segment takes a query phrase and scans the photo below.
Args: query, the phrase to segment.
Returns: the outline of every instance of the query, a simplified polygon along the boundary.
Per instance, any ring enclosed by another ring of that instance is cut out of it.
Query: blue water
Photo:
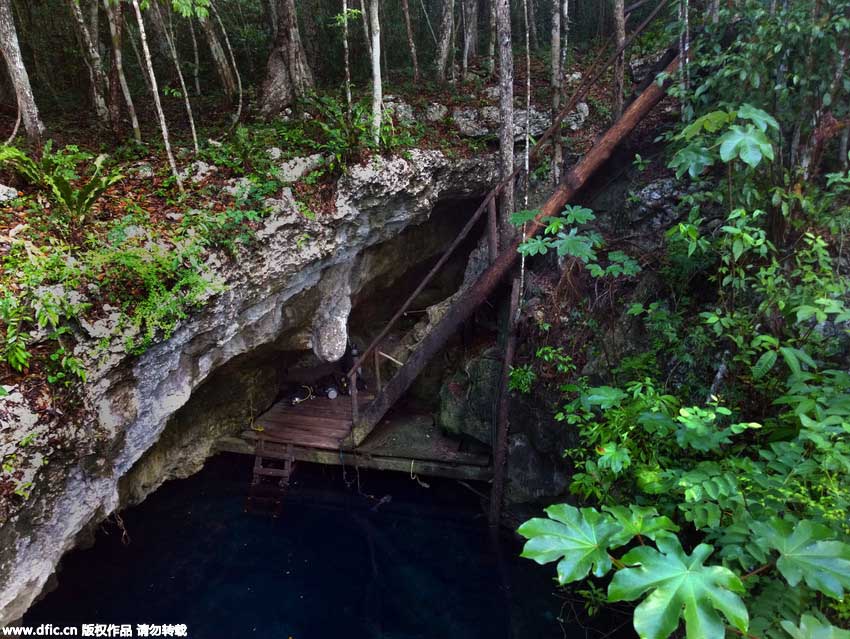
[[[58,586],[27,614],[24,624],[186,624],[192,638],[347,639],[541,638],[566,636],[557,620],[563,601],[555,595],[552,566],[542,567],[517,557],[520,545],[510,537],[494,543],[485,523],[478,497],[454,481],[427,479],[427,489],[403,474],[360,472],[360,482],[347,487],[340,470],[300,464],[281,516],[276,519],[243,512],[250,477],[252,458],[221,454],[191,479],[169,482],[142,504],[122,514],[130,543],[124,543],[116,525],[103,526],[92,548],[71,553],[63,563]],[[567,636],[584,637],[586,631],[577,625],[565,628]],[[376,499],[389,494],[392,499],[374,510]],[[345,479],[355,480],[354,470],[349,468]]]

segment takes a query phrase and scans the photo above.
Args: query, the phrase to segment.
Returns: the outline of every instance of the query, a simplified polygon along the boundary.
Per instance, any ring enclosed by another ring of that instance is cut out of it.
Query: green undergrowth
[[[692,639],[738,636],[776,639],[850,636],[850,518],[850,280],[843,252],[850,218],[850,174],[824,162],[824,176],[808,175],[782,145],[789,124],[805,118],[813,102],[791,86],[777,88],[780,100],[760,88],[783,46],[804,48],[812,33],[833,42],[850,27],[844,17],[813,26],[806,8],[788,6],[780,20],[753,1],[744,14],[763,38],[733,45],[731,53],[712,48],[694,70],[694,87],[686,95],[686,124],[666,134],[668,167],[688,186],[679,203],[680,219],[667,230],[662,254],[642,257],[657,285],[641,290],[641,275],[628,260],[604,251],[604,240],[594,226],[593,213],[573,206],[548,221],[543,234],[520,247],[533,269],[543,267],[540,256],[555,251],[587,295],[576,304],[562,327],[558,318],[538,318],[536,355],[511,374],[511,389],[528,394],[541,384],[561,397],[552,416],[577,442],[563,453],[572,470],[571,503],[554,504],[518,529],[527,540],[522,555],[541,564],[553,563],[559,585],[582,582],[588,610],[628,605],[637,635],[652,638],[684,635]],[[632,339],[610,356],[608,369],[582,373],[575,358],[600,356],[600,340],[588,351],[549,335],[591,334],[604,323],[612,302],[600,314],[592,292],[612,296],[621,310],[618,321]],[[813,64],[794,59],[791,75]],[[786,32],[787,22],[798,26],[806,36]],[[832,76],[824,69],[820,86],[828,86]],[[520,225],[533,214],[517,215]],[[798,81],[816,85],[814,76]]]

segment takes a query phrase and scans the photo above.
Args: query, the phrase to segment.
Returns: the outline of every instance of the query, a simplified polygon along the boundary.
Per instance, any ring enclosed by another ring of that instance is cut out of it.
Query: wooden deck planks
[[[351,429],[352,423],[351,401],[349,397],[343,396],[333,400],[321,397],[302,402],[293,406],[286,402],[278,402],[255,421],[254,431],[256,435],[271,442],[290,443],[299,446],[329,450],[338,450],[343,439],[347,437]],[[364,407],[373,399],[373,395],[363,394],[358,397],[358,403]]]

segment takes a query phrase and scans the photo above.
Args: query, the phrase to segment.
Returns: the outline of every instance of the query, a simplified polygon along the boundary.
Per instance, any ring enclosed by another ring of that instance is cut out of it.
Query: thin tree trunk
[[[153,66],[152,57],[148,43],[142,14],[138,0],[131,0],[135,13],[139,27],[140,37],[145,58],[146,67],[150,78],[150,82],[166,152],[173,175],[181,193],[185,192],[182,182],[171,147],[168,128],[159,94],[158,86]]]
[[[539,41],[537,29],[536,6],[535,0],[527,0],[528,6],[528,22],[530,42],[532,50],[538,50],[539,46]]]
[[[364,37],[370,61],[372,57],[372,48],[369,21],[369,13],[367,5],[367,0],[360,0],[361,10],[361,20],[364,33]]]
[[[188,90],[182,70],[177,50],[174,41],[164,20],[158,0],[153,0],[152,4],[155,20],[159,21],[168,49],[178,77],[193,143],[193,149],[196,154],[200,152],[194,117]]]
[[[371,29],[372,69],[372,79],[373,83],[372,94],[372,126],[373,140],[376,147],[379,146],[382,121],[382,105],[383,107],[381,68],[381,30],[379,16],[379,0],[370,0],[369,5],[370,13],[369,20]]]
[[[198,43],[194,26],[194,18],[190,17],[188,21],[192,44],[193,58],[193,79],[195,88],[196,96],[201,96],[201,89],[199,77],[199,69],[200,63]]]
[[[453,42],[454,28],[454,0],[443,0],[439,39],[437,51],[436,68],[436,77],[438,81],[445,82],[447,75],[449,60]]]
[[[278,0],[278,33],[268,61],[266,78],[263,87],[260,111],[267,118],[279,113],[297,98],[306,96],[312,89],[314,85],[313,75],[307,63],[299,32],[294,0]]]
[[[551,78],[550,78],[552,114],[553,120],[560,111],[560,101],[562,88],[561,49],[561,0],[552,0],[551,20]],[[555,134],[552,145],[553,150],[552,167],[552,179],[554,184],[559,183],[561,166],[563,159],[563,152],[560,132]]]
[[[617,58],[614,65],[614,120],[619,119],[623,112],[624,99],[625,65],[625,52],[622,52]],[[619,49],[623,47],[626,38],[625,27],[625,5],[624,0],[614,0],[615,46]]]
[[[275,4],[275,0],[267,0],[264,4],[265,9],[268,11],[269,15],[270,33],[272,43],[277,38],[278,24],[277,13]]]
[[[462,60],[462,79],[466,80],[468,76],[469,59],[475,55],[477,51],[477,33],[478,11],[478,0],[462,0],[461,6],[464,20]]]
[[[511,18],[509,0],[495,0],[496,10],[499,57],[500,118],[499,140],[500,144],[500,163],[501,175],[503,180],[513,173],[514,167],[514,124],[513,91],[514,73],[512,49]],[[508,229],[508,218],[514,211],[514,187],[512,183],[504,188],[502,195],[501,206],[501,224],[503,235]]]
[[[719,22],[720,0],[711,0],[709,13],[710,13],[711,22],[715,24]]]
[[[214,2],[210,0],[210,8],[221,30],[229,56],[232,70],[236,76],[238,100],[237,110],[233,118],[233,124],[239,122],[241,118],[243,108],[244,94],[241,73],[240,74],[234,51],[229,38],[227,31]]]
[[[348,19],[349,17],[348,0],[342,0],[343,10],[343,37],[344,59],[345,87],[347,114],[350,118],[352,107],[351,73],[350,66],[349,37],[349,24]],[[407,0],[404,0],[406,6]]]
[[[117,3],[113,6],[109,0],[102,0],[107,19],[111,38],[112,54],[112,67],[110,85],[110,91],[115,90],[116,79],[124,99],[133,129],[134,138],[137,142],[141,142],[141,131],[134,103],[124,71],[123,64],[123,4]]]
[[[237,92],[237,83],[232,69],[228,61],[212,21],[206,18],[199,18],[199,22],[206,38],[215,67],[225,93],[230,100]]]
[[[99,15],[100,3],[96,0],[90,0],[89,11],[89,31],[93,41],[102,57],[103,52],[100,47],[100,24]]]
[[[420,81],[420,73],[416,46],[415,41],[414,32],[412,26],[408,0],[402,0],[402,6],[406,27],[408,42],[410,50],[414,74],[414,83],[418,84]]]
[[[850,127],[846,126],[842,132],[839,147],[839,164],[843,170],[846,170],[850,164],[850,158],[848,158],[848,142],[850,142]]]
[[[153,93],[153,88],[150,82],[150,77],[146,70],[146,65],[143,60],[143,57],[136,42],[135,35],[125,17],[124,25],[126,31],[129,35],[129,40],[134,53],[134,56],[149,93]]]
[[[488,73],[491,77],[495,74],[496,64],[496,47],[497,39],[496,0],[489,0],[488,6],[489,12],[488,47],[486,61],[486,68]]]
[[[40,117],[31,86],[28,74],[23,61],[11,7],[11,0],[0,0],[0,48],[8,70],[15,93],[20,115],[29,139],[34,145],[40,145],[45,129]]]
[[[85,63],[89,73],[93,104],[98,120],[101,125],[109,127],[110,122],[110,110],[107,104],[107,81],[99,50],[90,32],[80,6],[76,0],[67,0],[73,19],[78,41],[83,52]]]
[[[532,29],[530,12],[531,0],[523,0],[523,7],[525,32],[525,63],[526,85],[525,106],[526,112],[524,158],[524,181],[523,208],[528,209],[530,181],[531,116],[531,33]],[[524,284],[525,266],[525,259],[522,260],[521,279]]]

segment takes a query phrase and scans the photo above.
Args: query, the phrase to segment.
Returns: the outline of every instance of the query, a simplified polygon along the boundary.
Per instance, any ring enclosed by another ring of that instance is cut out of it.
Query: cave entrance
[[[448,359],[472,338],[461,333],[420,377],[418,381],[361,446],[354,447],[344,441],[351,426],[351,401],[345,389],[337,387],[335,397],[328,396],[328,380],[339,380],[351,361],[321,362],[312,352],[310,326],[322,303],[317,284],[290,299],[282,310],[287,323],[275,340],[236,357],[212,373],[170,421],[159,442],[138,463],[125,484],[124,504],[139,503],[168,477],[186,477],[201,469],[206,459],[220,450],[255,456],[258,436],[284,421],[301,433],[300,442],[289,442],[292,446],[274,447],[280,462],[268,465],[284,472],[287,462],[309,462],[330,465],[345,465],[471,480],[490,479],[490,447],[445,434],[437,423],[439,385],[448,370]],[[428,219],[361,253],[356,259],[347,329],[351,344],[362,349],[374,338],[429,271],[481,201],[468,199],[440,201]],[[482,259],[478,240],[484,233],[483,222],[463,243],[433,281],[417,297],[410,310],[382,346],[379,369],[385,382],[415,340],[406,346],[405,337],[421,329],[430,309],[458,291],[471,260]],[[360,391],[361,401],[367,401],[375,394],[377,382],[373,361],[364,367],[364,386]]]

